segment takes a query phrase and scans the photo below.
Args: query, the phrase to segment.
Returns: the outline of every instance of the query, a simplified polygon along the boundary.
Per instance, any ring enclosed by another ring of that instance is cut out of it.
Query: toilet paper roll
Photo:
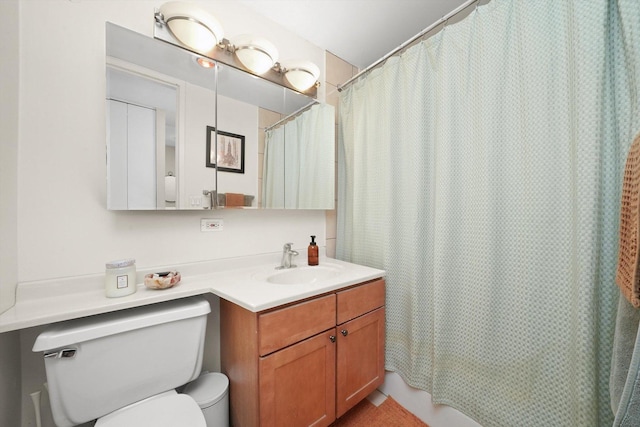
[[[174,176],[166,176],[165,179],[165,201],[168,202],[175,202],[176,198],[176,177]]]

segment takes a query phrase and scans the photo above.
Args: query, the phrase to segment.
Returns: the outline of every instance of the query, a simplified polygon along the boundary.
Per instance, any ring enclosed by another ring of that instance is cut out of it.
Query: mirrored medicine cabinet
[[[333,107],[290,89],[225,64],[204,68],[197,61],[200,56],[172,44],[149,37],[111,23],[106,23],[107,137],[107,207],[111,210],[197,210],[218,208],[305,209],[334,209],[335,167],[335,113]]]

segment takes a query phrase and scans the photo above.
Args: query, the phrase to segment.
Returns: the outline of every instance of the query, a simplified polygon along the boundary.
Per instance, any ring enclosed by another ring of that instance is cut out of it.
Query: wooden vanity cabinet
[[[230,379],[230,419],[234,427],[327,426],[378,387],[384,378],[384,280],[378,279],[343,290],[258,313],[254,313],[224,299],[220,300],[221,330],[221,354],[222,370]]]

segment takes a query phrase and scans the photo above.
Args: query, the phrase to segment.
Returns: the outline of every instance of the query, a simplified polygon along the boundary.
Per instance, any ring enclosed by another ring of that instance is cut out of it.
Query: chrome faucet
[[[285,269],[294,268],[297,266],[294,264],[292,264],[292,257],[300,254],[296,251],[292,249],[292,243],[286,243],[283,247],[283,251],[281,265],[275,268],[278,269]]]

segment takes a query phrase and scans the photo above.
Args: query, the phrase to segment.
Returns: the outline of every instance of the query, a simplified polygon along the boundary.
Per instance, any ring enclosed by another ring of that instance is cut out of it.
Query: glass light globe
[[[171,32],[177,39],[185,45],[197,51],[205,52],[210,50],[218,44],[224,38],[224,32],[220,23],[210,14],[204,10],[190,4],[177,1],[164,3],[159,10]]]
[[[316,84],[320,74],[320,70],[315,64],[307,60],[296,60],[283,63],[282,66],[286,69],[285,76],[286,80],[295,88],[299,91],[304,92]]]
[[[266,72],[274,66],[278,59],[278,52],[275,46],[270,42],[263,38],[250,35],[241,35],[233,38],[232,43],[235,47],[235,54],[239,61],[248,69],[257,74],[262,74]]]

